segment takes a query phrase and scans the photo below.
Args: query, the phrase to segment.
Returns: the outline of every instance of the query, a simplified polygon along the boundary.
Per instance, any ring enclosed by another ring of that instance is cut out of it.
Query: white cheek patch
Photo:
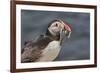
[[[52,28],[48,28],[49,32],[53,35],[55,36],[55,33],[50,29]]]
[[[59,30],[57,27],[49,27],[48,29],[51,34],[55,36],[58,34]]]

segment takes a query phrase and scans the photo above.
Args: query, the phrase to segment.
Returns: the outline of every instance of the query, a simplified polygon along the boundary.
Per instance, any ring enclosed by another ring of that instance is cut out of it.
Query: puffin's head
[[[52,21],[48,27],[48,29],[47,33],[48,33],[54,37],[58,37],[60,39],[57,39],[62,41],[65,37],[68,37],[69,38],[72,31],[70,25],[69,27],[68,23],[65,23],[61,20],[54,20],[53,23]]]

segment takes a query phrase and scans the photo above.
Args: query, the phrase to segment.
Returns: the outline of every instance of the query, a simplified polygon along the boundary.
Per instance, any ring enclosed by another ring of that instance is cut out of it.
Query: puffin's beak
[[[71,27],[67,24],[65,24],[62,20],[62,22],[64,26],[64,28],[60,30],[60,44],[62,44],[64,38],[65,39],[67,35],[67,38],[70,38],[71,32],[72,32]]]
[[[69,26],[66,24],[64,24],[65,33],[69,39],[71,34],[72,31],[70,27],[71,26]]]

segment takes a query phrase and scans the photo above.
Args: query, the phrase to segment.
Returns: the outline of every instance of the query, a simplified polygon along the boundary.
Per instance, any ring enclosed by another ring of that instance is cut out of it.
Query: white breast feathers
[[[42,57],[39,58],[41,59],[37,60],[40,62],[43,61],[41,62],[46,61],[52,61],[57,57],[59,53],[61,48],[60,43],[59,41],[53,41],[49,43],[47,47],[43,50]]]

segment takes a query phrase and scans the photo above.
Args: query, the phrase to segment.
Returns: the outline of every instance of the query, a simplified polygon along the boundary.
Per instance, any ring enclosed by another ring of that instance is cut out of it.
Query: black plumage
[[[40,35],[40,36],[35,43],[33,40],[26,43],[24,48],[22,49],[21,62],[33,62],[37,60],[41,55],[42,51],[49,43],[50,42],[54,40],[48,36],[42,35]]]

